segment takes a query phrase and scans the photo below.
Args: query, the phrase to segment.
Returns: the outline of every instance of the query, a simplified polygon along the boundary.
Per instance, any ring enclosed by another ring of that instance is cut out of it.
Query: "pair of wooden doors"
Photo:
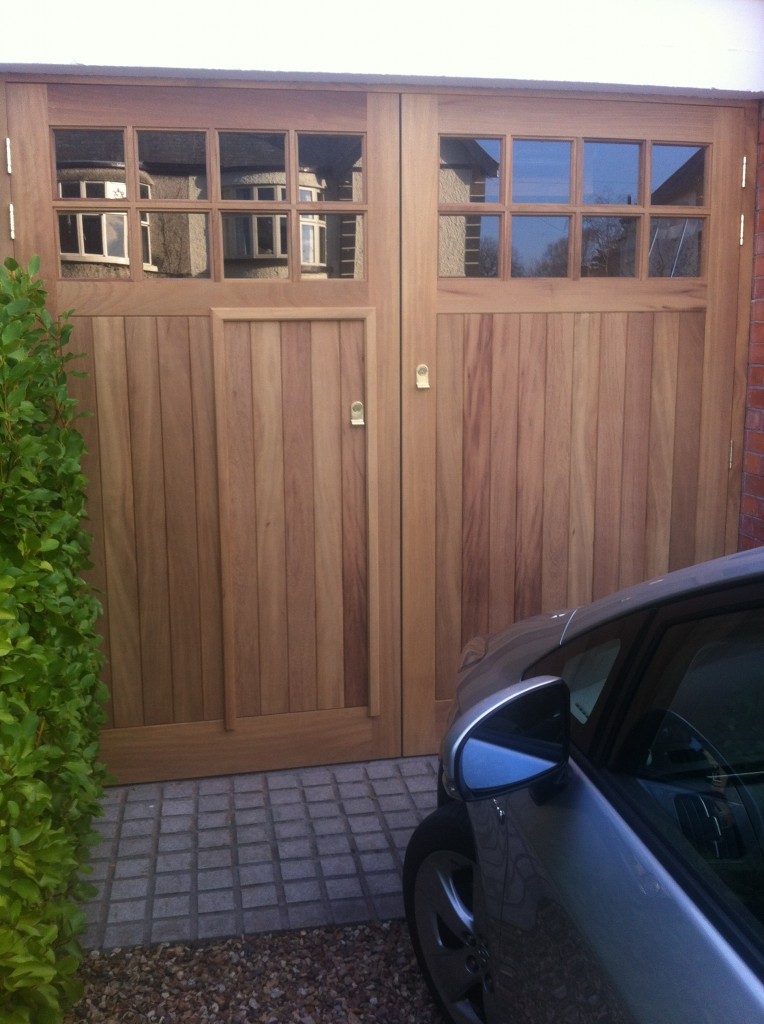
[[[477,94],[80,83],[19,80],[6,84],[18,255],[41,252],[58,308],[76,310],[75,346],[88,353],[90,378],[75,385],[94,417],[82,422],[89,441],[95,580],[105,595],[104,631],[112,696],[102,750],[111,770],[125,782],[433,752],[449,705],[460,646],[470,636],[733,547],[742,424],[741,357],[743,338],[739,163],[750,129],[746,108]],[[646,182],[659,147],[701,154],[703,194],[662,200]],[[585,181],[588,153],[636,160],[634,195],[592,203]],[[682,219],[691,222],[695,263],[680,277],[651,277],[651,238],[670,237]],[[597,217],[632,237],[611,269],[583,275],[585,231]],[[567,256],[552,266],[522,266],[522,241],[550,224],[565,231]],[[521,189],[523,142],[564,147],[569,193],[550,196],[549,148],[531,149],[531,193]],[[76,150],[105,140],[124,169],[99,170]]]

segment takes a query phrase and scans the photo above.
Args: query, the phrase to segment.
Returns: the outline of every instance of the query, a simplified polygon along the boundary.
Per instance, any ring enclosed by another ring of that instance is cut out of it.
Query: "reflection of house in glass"
[[[499,201],[499,140],[442,137],[440,147],[439,200],[441,204],[464,204],[495,203]],[[441,277],[497,277],[499,265],[499,232],[500,218],[496,216],[454,214],[441,216],[439,222],[439,272]]]
[[[299,135],[297,147],[298,170],[288,176],[286,134],[220,133],[220,191],[224,276],[232,278],[288,278],[292,217],[298,217],[300,271],[303,276],[361,278],[364,272],[363,217],[357,213],[318,213],[306,208],[317,203],[363,201],[361,136]],[[138,131],[135,135],[139,173],[139,201],[150,201],[140,211],[142,273],[148,277],[199,278],[210,277],[210,217],[207,169],[206,133],[189,131]],[[62,277],[128,278],[130,274],[128,211],[118,208],[129,199],[123,132],[103,130],[55,131],[57,191],[60,200],[83,200],[82,208],[60,209],[58,216]],[[175,208],[161,209],[163,202]]]
[[[650,225],[649,274],[653,277],[698,277],[702,271],[702,257],[703,219],[696,217],[652,217]],[[653,206],[703,206],[705,187],[705,147],[657,146],[653,146],[653,188],[651,200]]]

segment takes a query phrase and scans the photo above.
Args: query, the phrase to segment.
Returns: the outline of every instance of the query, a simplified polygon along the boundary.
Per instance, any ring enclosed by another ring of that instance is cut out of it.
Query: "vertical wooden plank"
[[[127,374],[135,501],[136,551],[145,724],[173,723],[173,657],[167,553],[167,521],[159,369],[155,317],[130,317],[125,320]]]
[[[515,610],[518,620],[541,611],[544,462],[546,347],[546,316],[542,314],[522,314],[520,321],[518,383],[517,504],[517,522],[518,538]]]
[[[401,277],[402,289],[402,432],[408,443],[402,447],[402,542],[403,754],[423,753],[433,749],[438,737],[432,711],[435,696],[436,658],[433,643],[428,639],[435,636],[436,607],[435,580],[432,570],[435,561],[436,471],[436,398],[438,383],[436,332],[437,223],[433,213],[438,203],[438,100],[432,95],[405,95],[401,99],[402,135],[401,197],[402,211]],[[431,390],[416,390],[416,368],[421,362],[429,366]]]
[[[215,420],[211,331],[208,317],[191,317],[189,323],[195,472],[197,483],[197,514],[199,577],[199,600],[201,627],[201,661],[205,719],[212,720],[223,718],[224,709],[223,681],[222,590]]]
[[[344,702],[344,656],[343,549],[342,436],[342,419],[349,416],[349,409],[343,408],[340,366],[340,332],[338,322],[316,322],[312,324],[311,375],[312,381],[313,431],[315,442],[316,611],[317,617],[317,687],[319,708],[340,708]]]
[[[68,366],[68,391],[77,402],[77,428],[85,441],[86,451],[82,466],[87,482],[87,520],[86,527],[92,538],[91,559],[93,566],[84,576],[94,588],[102,607],[97,629],[103,641],[101,650],[106,660],[101,677],[109,689],[109,698],[105,707],[108,728],[113,727],[113,702],[111,696],[112,681],[109,642],[109,606],[107,589],[102,488],[100,461],[99,425],[92,320],[88,317],[74,317],[70,348],[79,357]]]
[[[491,429],[492,320],[490,316],[470,315],[465,318],[464,364],[463,519],[462,616],[461,643],[476,635],[487,633],[489,617],[486,582],[490,576],[490,517],[491,453],[490,449]]]
[[[704,356],[705,313],[701,312],[680,313],[678,348],[676,408],[676,431],[674,440],[673,471],[671,494],[669,568],[674,569],[693,564],[696,559],[695,534],[686,526],[694,520],[698,502],[698,488],[700,465],[700,431],[702,384]]]
[[[436,544],[436,605],[437,611],[435,640],[436,662],[436,699],[452,699],[461,645],[462,543],[462,513],[463,415],[464,317],[456,315],[438,317],[438,387],[436,395],[437,440],[436,472],[437,490],[437,508],[435,520]]]
[[[282,370],[282,390],[289,400],[284,402],[283,415],[284,454],[285,461],[284,478],[286,520],[286,586],[288,606],[289,652],[289,706],[292,711],[313,710],[316,705],[316,644],[315,545],[313,507],[314,482],[313,478],[312,391],[310,378],[311,360],[310,324],[306,322],[284,322],[281,328]]]
[[[250,528],[255,530],[257,558],[255,571],[258,579],[258,618],[261,641],[259,652],[261,687],[260,712],[265,715],[289,711],[288,612],[287,608],[284,467],[284,415],[291,402],[289,394],[285,397],[282,386],[281,335],[278,321],[266,321],[251,325],[251,373],[256,511]]]
[[[168,533],[167,538],[171,625],[173,645],[173,701],[175,721],[194,721],[204,719],[204,706],[201,667],[201,626],[199,602],[198,542],[191,375],[189,347],[188,320],[184,317],[168,317],[158,319],[157,331],[162,415],[162,435],[165,469]]]
[[[568,580],[571,432],[574,340],[574,316],[570,314],[551,314],[547,317],[545,403],[543,526],[543,552],[541,574],[541,608],[545,611],[553,611],[566,605],[568,601]]]
[[[620,534],[619,587],[626,587],[644,579],[646,572],[646,532],[649,453],[649,431],[651,394],[654,318],[652,313],[633,313],[629,315],[628,327],[624,403],[624,436]]]
[[[249,328],[246,323],[224,323],[217,321],[214,330],[214,357],[216,424],[218,442],[221,536],[221,560],[223,587],[223,626],[225,670],[225,719],[227,729],[234,728],[236,716],[257,715],[260,709],[258,578],[252,567],[257,565],[256,531],[253,527],[256,507],[254,489],[254,448],[252,432],[252,379]]]
[[[607,313],[602,315],[602,336],[600,354],[599,400],[595,510],[595,539],[592,589],[594,599],[612,593],[618,589],[623,463],[625,376],[628,320],[625,313]]]
[[[491,446],[492,478],[490,492],[490,548],[491,568],[489,580],[489,611],[488,630],[495,633],[516,618],[515,606],[517,571],[517,509],[518,463],[519,356],[520,317],[516,315],[496,315],[493,323],[491,419]]]
[[[368,595],[368,521],[366,475],[366,428],[350,426],[350,404],[365,396],[365,369],[363,324],[358,321],[344,321],[340,324],[342,432],[343,571],[344,677],[344,706],[362,706],[369,703],[369,638]]]
[[[589,602],[592,596],[595,506],[597,418],[599,399],[598,394],[601,316],[594,313],[576,314],[574,334],[573,404],[571,438],[571,503],[568,575],[569,603],[577,604]]]
[[[676,416],[677,372],[679,337],[679,313],[656,313],[651,402],[647,513],[646,532],[647,536],[646,569],[649,578],[666,572],[669,565],[671,522],[671,495]]]
[[[131,443],[124,324],[120,317],[98,317],[93,322],[96,389],[99,413],[100,461],[104,516],[104,551],[110,611],[109,621],[114,723],[116,727],[143,725],[143,696],[141,682],[140,623],[138,612],[138,595]]]

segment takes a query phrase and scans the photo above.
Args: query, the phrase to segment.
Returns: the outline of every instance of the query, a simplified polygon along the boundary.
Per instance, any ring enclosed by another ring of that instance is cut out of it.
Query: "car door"
[[[546,801],[531,788],[469,806],[483,871],[504,862],[499,985],[508,1020],[723,1022],[759,1022],[764,1014],[764,990],[761,983],[764,863],[762,855],[764,696],[764,620],[760,586],[685,602],[609,626],[571,643],[526,673],[556,672],[570,683],[574,747],[566,786]]]

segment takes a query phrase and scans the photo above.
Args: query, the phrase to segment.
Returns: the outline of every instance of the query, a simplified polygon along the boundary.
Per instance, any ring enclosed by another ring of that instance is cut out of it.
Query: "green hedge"
[[[99,813],[105,772],[97,761],[104,689],[98,679],[102,661],[94,625],[101,608],[80,575],[89,565],[89,537],[85,530],[85,479],[80,468],[85,444],[74,426],[75,402],[68,396],[66,371],[71,355],[64,352],[71,330],[67,314],[55,321],[49,314],[37,258],[25,269],[9,258],[0,269],[0,1019],[6,1024],[47,1024],[61,1020],[68,1004],[80,997],[76,973],[83,954],[76,938],[85,925],[77,904],[88,892],[78,876],[92,838],[91,819]]]

